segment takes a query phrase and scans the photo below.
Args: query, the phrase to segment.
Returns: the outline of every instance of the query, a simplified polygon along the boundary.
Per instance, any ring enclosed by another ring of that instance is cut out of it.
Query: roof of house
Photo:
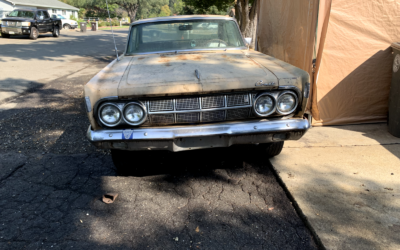
[[[14,5],[23,5],[32,6],[43,7],[59,9],[78,10],[80,10],[77,8],[57,0],[4,0]]]

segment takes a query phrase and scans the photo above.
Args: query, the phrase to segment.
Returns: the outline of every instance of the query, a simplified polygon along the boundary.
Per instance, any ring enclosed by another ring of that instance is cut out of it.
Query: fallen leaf
[[[270,211],[274,209],[274,207],[269,208],[267,209],[270,210]]]
[[[84,221],[80,220],[81,223],[84,223],[82,222]]]
[[[194,230],[198,233],[200,231],[198,225],[197,228]]]

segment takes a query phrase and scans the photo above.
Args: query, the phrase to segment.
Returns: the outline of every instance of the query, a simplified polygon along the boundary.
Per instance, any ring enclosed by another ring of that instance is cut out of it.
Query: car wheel
[[[55,27],[54,27],[53,31],[52,35],[53,33],[53,37],[59,37],[60,35],[59,27],[57,26]]]
[[[10,34],[1,33],[1,37],[4,38],[10,38]]]
[[[69,24],[65,24],[64,27],[65,30],[67,30],[71,29],[71,26]]]
[[[262,152],[260,152],[260,156],[263,157],[267,156],[269,158],[279,155],[283,149],[284,141],[280,141],[280,142],[267,143],[259,144],[257,147],[257,149]]]
[[[38,30],[36,29],[38,28],[32,27],[31,30],[30,37],[29,35],[30,39],[35,40],[38,38],[39,34]]]

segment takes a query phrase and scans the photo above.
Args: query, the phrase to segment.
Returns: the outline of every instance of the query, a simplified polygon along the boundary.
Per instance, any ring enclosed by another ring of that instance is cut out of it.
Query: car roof
[[[143,23],[160,22],[175,21],[188,20],[194,20],[209,19],[216,20],[214,19],[221,20],[236,20],[233,18],[228,16],[216,15],[176,15],[178,16],[161,17],[144,19],[135,21],[136,22],[131,23],[131,25],[135,25]]]

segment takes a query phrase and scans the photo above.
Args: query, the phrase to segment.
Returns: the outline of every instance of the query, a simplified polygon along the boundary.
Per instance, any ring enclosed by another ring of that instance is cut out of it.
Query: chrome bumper
[[[30,28],[28,27],[16,27],[2,26],[1,28],[1,32],[7,34],[30,34]]]
[[[93,131],[90,125],[87,133],[87,137],[96,147],[106,149],[137,150],[160,150],[181,151],[206,148],[219,147],[227,147],[237,144],[252,144],[273,142],[287,140],[297,140],[301,138],[310,127],[308,120],[303,119],[269,120],[264,119],[248,121],[219,123],[215,124],[196,125],[161,127],[143,127],[132,129],[114,129]]]

